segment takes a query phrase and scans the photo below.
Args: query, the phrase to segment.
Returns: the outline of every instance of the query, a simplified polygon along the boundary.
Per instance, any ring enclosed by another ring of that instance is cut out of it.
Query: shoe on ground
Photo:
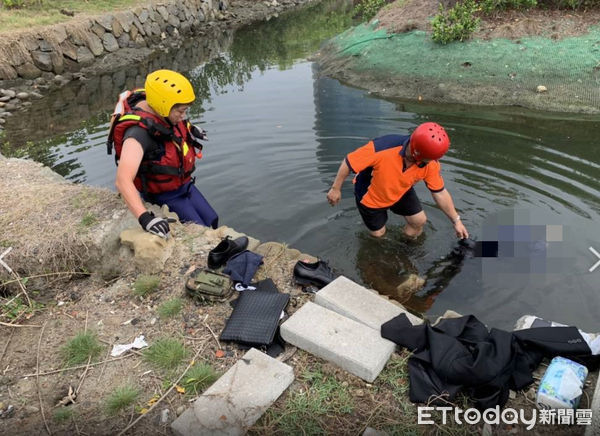
[[[304,286],[312,285],[320,289],[328,284],[335,279],[334,275],[331,269],[327,264],[327,263],[321,260],[312,263],[299,260],[295,265],[294,270],[294,278],[297,283]]]
[[[236,254],[240,253],[248,248],[249,241],[247,237],[243,236],[233,240],[228,236],[221,241],[218,245],[209,252],[207,264],[210,269],[216,269],[221,267],[226,264],[227,261]]]

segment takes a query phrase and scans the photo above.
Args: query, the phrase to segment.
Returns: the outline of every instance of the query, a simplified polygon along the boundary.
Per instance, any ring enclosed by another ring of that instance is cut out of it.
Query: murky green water
[[[600,248],[598,225],[600,214],[600,148],[595,139],[600,126],[599,118],[530,112],[514,108],[488,108],[421,104],[382,100],[327,78],[319,78],[314,65],[306,59],[324,39],[351,24],[347,4],[327,2],[232,34],[220,33],[205,41],[192,41],[177,53],[164,53],[137,67],[74,84],[45,99],[26,115],[9,119],[2,153],[27,155],[50,166],[71,180],[112,188],[115,171],[113,160],[105,151],[107,120],[117,94],[124,88],[142,84],[146,72],[163,66],[189,73],[202,98],[192,109],[192,118],[210,133],[203,160],[198,163],[196,184],[220,214],[221,222],[263,240],[284,241],[299,249],[326,258],[338,272],[391,295],[408,272],[429,276],[425,289],[405,302],[409,307],[433,317],[450,308],[464,314],[473,313],[492,326],[510,329],[519,315],[534,314],[594,331],[600,330],[596,321],[600,306],[600,269],[589,272],[596,259],[588,247]],[[324,199],[343,156],[370,138],[389,133],[405,133],[427,119],[447,126],[453,146],[442,162],[444,180],[471,234],[479,240],[499,240],[499,258],[467,258],[460,266],[443,259],[456,244],[451,226],[421,183],[416,187],[429,218],[425,240],[418,246],[408,246],[400,240],[402,219],[392,216],[389,235],[379,242],[368,237],[355,208],[351,183],[344,185],[342,204],[332,209]]]

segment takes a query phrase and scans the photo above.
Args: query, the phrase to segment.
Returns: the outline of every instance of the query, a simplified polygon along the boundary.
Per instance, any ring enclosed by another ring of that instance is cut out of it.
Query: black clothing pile
[[[439,404],[446,401],[435,402],[436,398],[452,402],[460,391],[474,400],[474,406],[481,410],[505,405],[511,390],[521,390],[533,382],[532,373],[544,357],[549,358],[560,355],[590,366],[599,356],[591,356],[591,350],[576,327],[549,327],[533,328],[511,332],[495,329],[489,329],[473,315],[443,320],[434,326],[427,324],[413,326],[405,315],[401,314],[381,326],[381,336],[415,353],[408,360],[410,384],[409,398],[413,402]]]

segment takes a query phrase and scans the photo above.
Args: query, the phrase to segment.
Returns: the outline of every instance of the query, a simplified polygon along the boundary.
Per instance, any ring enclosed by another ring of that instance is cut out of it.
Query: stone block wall
[[[157,50],[147,57],[145,55],[148,49],[140,50],[139,58],[132,58],[132,49],[122,51],[128,63],[121,68],[95,74],[87,74],[83,80],[74,79],[60,86],[60,92],[53,92],[51,98],[41,99],[42,94],[50,93],[49,89],[56,89],[51,84],[57,82],[57,77],[62,76],[66,82],[70,74],[55,75],[54,79],[45,80],[44,76],[55,74],[46,72],[40,77],[33,80],[34,87],[24,87],[17,89],[0,89],[0,134],[4,125],[10,125],[9,129],[4,131],[4,139],[15,147],[23,146],[27,141],[39,141],[66,131],[70,131],[81,128],[81,122],[100,113],[111,113],[119,95],[123,90],[143,87],[146,75],[150,72],[162,68],[169,68],[176,71],[187,72],[229,50],[234,38],[234,30],[213,26],[200,37],[184,39],[176,50]],[[48,150],[49,154],[41,158],[46,165],[52,166],[58,156]],[[9,116],[11,112],[15,114],[19,107],[27,108],[27,116]],[[190,77],[196,90],[202,86],[195,77]],[[44,129],[31,129],[32,126],[44,125]],[[48,123],[48,112],[52,113],[52,123]],[[228,74],[225,65],[222,74]],[[83,73],[73,73],[74,77]]]
[[[169,0],[136,7],[130,10],[111,13],[100,16],[49,26],[39,30],[23,31],[0,38],[0,80],[25,79],[35,79],[45,72],[60,74],[79,71],[83,67],[90,65],[99,57],[123,48],[133,48],[148,47],[169,38],[193,33],[205,27],[207,22],[220,17],[220,11],[227,9],[226,0]]]

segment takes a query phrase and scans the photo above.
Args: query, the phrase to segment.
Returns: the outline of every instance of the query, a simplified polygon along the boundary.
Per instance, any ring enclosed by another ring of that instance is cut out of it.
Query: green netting
[[[341,59],[346,60],[343,68],[377,77],[404,89],[397,89],[396,95],[413,98],[422,94],[430,99],[456,101],[464,100],[468,103],[503,104],[517,104],[557,110],[597,112],[600,108],[600,28],[594,28],[586,35],[556,40],[540,37],[524,37],[517,40],[500,39],[457,42],[445,45],[434,43],[426,32],[416,31],[400,34],[387,34],[384,29],[376,29],[373,24],[363,24],[347,31],[330,41],[322,62],[325,67]],[[546,86],[547,92],[541,94],[536,91],[539,85]]]

